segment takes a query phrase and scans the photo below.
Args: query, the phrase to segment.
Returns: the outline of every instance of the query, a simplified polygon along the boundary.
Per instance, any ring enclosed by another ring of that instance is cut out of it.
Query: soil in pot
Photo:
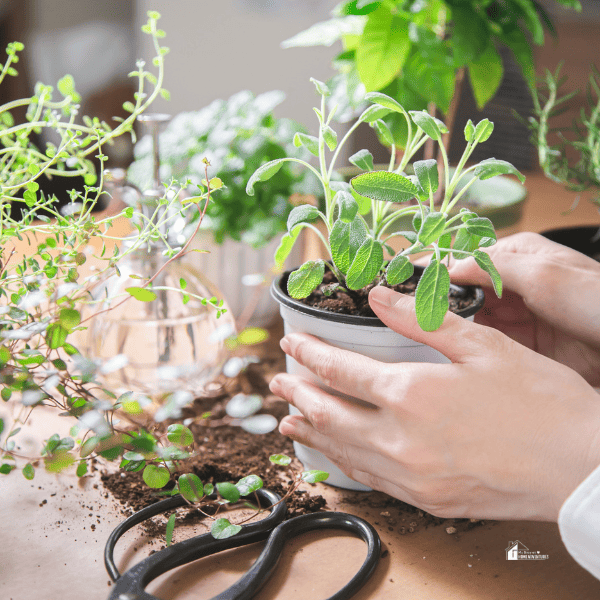
[[[355,291],[349,291],[342,288],[336,289],[327,296],[327,286],[337,282],[333,273],[327,268],[322,282],[309,297],[298,301],[307,305],[337,313],[347,314],[368,317],[376,317],[368,302],[368,295],[371,289],[376,286],[375,282],[365,288]],[[456,312],[465,309],[474,303],[476,299],[475,287],[466,286],[462,287],[452,286],[449,297],[449,311]],[[413,276],[403,283],[393,286],[387,286],[394,290],[414,297],[421,272],[419,269]],[[287,274],[281,286],[287,290]]]

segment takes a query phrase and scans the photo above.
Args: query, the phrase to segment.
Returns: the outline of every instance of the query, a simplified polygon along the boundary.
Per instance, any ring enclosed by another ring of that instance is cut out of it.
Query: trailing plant
[[[532,133],[531,139],[538,151],[539,163],[547,177],[566,186],[570,190],[581,192],[591,190],[595,192],[592,201],[600,207],[600,74],[596,68],[592,67],[586,91],[587,106],[574,118],[571,127],[558,129],[551,126],[553,118],[569,109],[568,101],[578,94],[577,90],[562,96],[560,90],[568,78],[560,76],[561,65],[554,74],[547,70],[544,78],[539,84],[534,93],[534,115],[524,122],[528,125]]]
[[[368,93],[365,98],[371,104],[339,142],[331,123],[335,108],[327,114],[326,98],[331,93],[324,83],[312,79],[321,97],[320,108],[315,108],[319,123],[319,137],[296,133],[294,144],[304,146],[319,160],[319,169],[292,157],[275,160],[262,165],[247,182],[247,193],[253,195],[255,185],[270,178],[288,161],[297,161],[314,173],[321,183],[325,199],[325,211],[309,205],[295,207],[288,219],[288,230],[275,254],[275,262],[281,267],[303,228],[313,230],[326,248],[329,259],[309,261],[290,274],[287,285],[289,295],[295,299],[307,298],[322,282],[326,266],[332,271],[338,281],[326,291],[336,288],[349,294],[373,284],[397,285],[412,276],[414,268],[408,257],[418,252],[431,251],[432,257],[419,282],[416,292],[416,309],[419,326],[429,331],[439,328],[448,309],[449,275],[444,260],[472,257],[490,276],[498,297],[502,292],[501,280],[489,256],[480,249],[495,244],[496,234],[490,220],[464,208],[454,217],[448,213],[476,180],[484,180],[502,174],[512,174],[524,181],[523,175],[510,163],[491,158],[466,168],[467,162],[477,144],[485,142],[493,132],[493,123],[486,119],[475,125],[469,120],[464,131],[466,147],[454,173],[450,176],[447,154],[441,139],[447,129],[443,122],[423,111],[406,111],[394,98],[378,92]],[[388,171],[374,171],[372,155],[364,149],[350,157],[350,162],[366,172],[353,178],[349,184],[331,180],[340,150],[355,128],[367,122],[391,143],[392,153]],[[392,111],[405,118],[408,135],[405,150],[396,168],[396,148],[389,130],[382,118]],[[440,176],[436,160],[415,161],[413,165],[414,175],[405,175],[411,159],[428,138],[439,144],[444,167]],[[387,232],[397,219],[412,216],[413,231]],[[395,255],[388,243],[395,236],[404,236],[410,244]],[[445,190],[439,210],[434,205],[434,194],[443,182]],[[325,229],[325,235],[314,224],[320,220]],[[417,205],[400,206],[414,199]],[[328,151],[333,154],[328,164],[326,155]],[[393,258],[385,259],[385,251]]]
[[[283,92],[273,91],[254,96],[250,91],[241,91],[226,100],[216,100],[202,110],[179,113],[160,135],[161,161],[161,179],[166,180],[174,177],[180,180],[189,179],[193,185],[200,183],[204,177],[203,158],[208,157],[212,166],[212,172],[223,181],[224,186],[219,195],[219,202],[210,205],[202,227],[211,231],[217,244],[228,238],[240,241],[259,248],[285,229],[287,218],[293,206],[289,198],[298,193],[310,193],[312,188],[303,174],[287,165],[253,198],[245,194],[245,182],[264,160],[272,160],[289,155],[304,156],[304,150],[295,148],[289,140],[300,125],[288,119],[274,117],[273,111],[285,98]],[[152,186],[152,142],[149,135],[139,141],[135,148],[136,160],[129,169],[129,178],[142,189]]]
[[[91,157],[95,156],[102,165],[107,158],[101,149],[119,135],[133,132],[134,121],[159,95],[169,97],[163,88],[164,60],[169,49],[159,44],[164,32],[157,27],[158,13],[150,12],[143,30],[154,39],[156,73],[148,72],[142,60],[130,75],[139,81],[135,101],[124,104],[131,115],[112,128],[108,124],[86,116],[77,122],[79,96],[69,75],[57,83],[61,99],[53,99],[54,89],[38,83],[34,96],[0,105],[0,372],[2,411],[0,415],[0,474],[8,474],[19,465],[25,478],[33,479],[38,463],[53,473],[75,464],[78,476],[86,475],[88,462],[97,456],[113,461],[125,453],[148,449],[152,444],[136,419],[149,399],[129,393],[118,396],[98,385],[95,375],[124,367],[122,355],[99,365],[83,356],[76,347],[75,333],[86,328],[84,309],[94,303],[90,293],[105,277],[119,271],[119,261],[129,253],[157,242],[162,243],[169,263],[186,253],[189,241],[181,247],[172,247],[163,233],[171,220],[190,210],[205,214],[212,190],[221,186],[220,180],[208,177],[208,161],[205,161],[205,180],[196,187],[196,196],[181,199],[182,186],[173,181],[165,187],[163,197],[156,202],[156,213],[150,217],[130,207],[113,216],[96,216],[90,211],[103,191],[103,174],[98,181]],[[51,435],[37,457],[22,456],[18,444],[19,432],[34,410],[43,406],[56,408],[62,416],[74,419],[70,436]],[[42,175],[57,176],[83,175],[87,183],[83,192],[72,190],[66,212],[54,208],[55,198],[41,194],[37,181]],[[132,284],[118,302],[153,301],[159,288],[153,285],[156,275]],[[23,44],[9,44],[0,80],[17,74],[14,67]],[[130,219],[133,232],[123,238],[114,235],[111,226],[116,218]],[[56,141],[39,150],[30,140],[30,135],[44,130],[52,133]],[[180,392],[170,399],[173,414],[193,398]],[[19,106],[27,106],[27,122],[16,124],[10,111]],[[197,298],[221,314],[223,310],[217,299]],[[16,203],[23,207],[20,221],[11,217],[10,205]],[[82,266],[91,258],[96,265],[90,276],[84,276]],[[183,281],[179,292],[184,303],[187,292]]]
[[[546,29],[555,35],[551,19],[541,4],[534,0],[480,2],[476,0],[455,1],[443,0],[406,1],[402,0],[342,0],[333,11],[331,19],[316,24],[283,43],[283,47],[330,46],[340,40],[344,49],[332,61],[337,73],[328,83],[332,93],[332,104],[339,104],[338,119],[351,120],[363,103],[364,93],[378,91],[389,95],[407,109],[424,110],[432,103],[451,120],[451,105],[464,71],[468,74],[473,95],[480,110],[493,97],[502,81],[504,68],[498,48],[508,47],[515,58],[528,85],[533,89],[535,82],[532,44],[543,45]],[[397,144],[404,143],[406,132],[405,120],[395,113],[386,118]],[[581,11],[579,0],[557,0],[563,7]]]

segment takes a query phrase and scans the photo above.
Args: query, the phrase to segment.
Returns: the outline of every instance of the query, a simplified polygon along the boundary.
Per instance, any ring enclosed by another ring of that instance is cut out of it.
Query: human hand
[[[307,334],[290,334],[281,340],[284,351],[319,377],[328,387],[371,403],[359,405],[326,392],[301,377],[280,373],[271,381],[271,390],[298,408],[303,415],[287,416],[280,424],[281,433],[326,455],[353,479],[442,517],[556,520],[563,501],[600,462],[600,398],[576,372],[515,342],[500,332],[448,313],[441,328],[434,332],[422,332],[416,321],[413,299],[377,285],[370,293],[371,307],[386,325],[404,336],[429,345],[446,355],[453,364],[382,363],[349,351],[334,348]]]
[[[453,262],[450,272],[453,283],[476,284],[487,287],[485,307],[475,316],[475,321],[495,328],[522,344],[577,371],[592,385],[600,387],[600,263],[580,253],[532,233],[521,233],[501,239],[493,246],[486,249],[500,274],[504,285],[503,297],[499,300],[492,291],[489,278],[472,259]]]

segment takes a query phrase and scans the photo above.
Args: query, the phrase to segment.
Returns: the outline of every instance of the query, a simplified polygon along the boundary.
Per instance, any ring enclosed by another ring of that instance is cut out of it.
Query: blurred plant
[[[567,80],[566,76],[560,77],[561,65],[554,74],[548,71],[534,92],[534,115],[527,120],[522,119],[529,127],[532,133],[531,139],[538,151],[539,162],[546,176],[554,181],[565,185],[567,189],[580,192],[593,190],[596,196],[591,200],[600,207],[600,72],[593,66],[588,82],[586,92],[587,107],[581,109],[580,113],[573,118],[571,128],[554,128],[550,126],[553,118],[569,110],[568,101],[578,94],[579,90],[560,96],[560,89]],[[576,158],[569,157],[576,154]]]
[[[431,110],[431,103],[447,116],[447,124],[452,130],[453,110],[456,105],[456,90],[467,71],[477,106],[481,109],[494,96],[503,78],[504,68],[498,47],[508,47],[519,65],[525,79],[532,89],[535,84],[532,44],[543,45],[545,28],[555,35],[551,19],[538,0],[490,0],[483,2],[472,0],[342,0],[334,10],[330,20],[317,24],[282,43],[285,48],[318,45],[330,46],[340,39],[344,50],[332,60],[337,73],[328,83],[332,93],[329,107],[338,104],[337,120],[352,120],[363,107],[364,92],[380,91],[392,97],[408,110]],[[403,146],[406,139],[406,125],[400,115],[390,115],[386,119],[397,145]],[[566,8],[581,10],[579,0],[557,0]]]
[[[285,224],[292,207],[290,196],[299,193],[311,193],[310,181],[287,164],[254,198],[245,194],[245,185],[251,174],[264,162],[290,155],[303,156],[305,151],[293,147],[290,141],[299,125],[288,119],[276,119],[271,112],[285,99],[282,91],[271,91],[255,97],[248,91],[242,91],[225,100],[216,100],[199,111],[179,113],[160,135],[161,159],[161,180],[167,180],[174,177],[180,180],[188,179],[194,184],[200,183],[204,177],[202,159],[206,156],[211,162],[213,173],[223,181],[224,187],[219,194],[219,202],[210,205],[201,228],[211,230],[218,244],[228,237],[256,247],[263,246],[277,234],[285,230]],[[146,189],[152,184],[152,145],[150,137],[146,135],[135,147],[136,160],[129,169],[129,178],[142,189]]]
[[[135,120],[160,95],[169,97],[162,87],[166,49],[158,43],[165,33],[157,27],[158,13],[151,11],[142,30],[153,38],[156,55],[153,61],[158,74],[146,71],[143,60],[131,75],[139,80],[134,102],[124,104],[131,115],[113,129],[108,124],[85,116],[81,125],[76,120],[79,98],[72,79],[67,75],[57,84],[63,99],[53,100],[53,88],[38,83],[34,96],[0,106],[0,370],[1,398],[13,412],[12,418],[0,417],[0,474],[9,474],[21,461],[23,475],[28,479],[35,477],[34,463],[43,460],[47,470],[56,472],[76,463],[78,476],[86,474],[88,461],[95,455],[112,461],[125,453],[154,447],[136,421],[148,399],[128,392],[119,397],[98,385],[94,376],[124,367],[122,356],[115,356],[101,365],[82,356],[73,343],[73,334],[85,328],[84,308],[95,302],[89,292],[107,276],[119,271],[119,261],[129,253],[162,241],[168,264],[185,254],[189,241],[182,247],[171,247],[163,232],[170,220],[191,209],[199,214],[198,227],[210,201],[211,190],[220,186],[218,179],[208,180],[208,161],[204,161],[205,180],[196,187],[197,195],[181,200],[182,186],[174,182],[166,186],[163,197],[156,201],[157,217],[149,217],[130,206],[115,216],[95,217],[90,211],[102,192],[102,176],[96,186],[96,171],[89,157],[95,155],[101,164],[107,159],[101,148],[122,133],[132,133]],[[17,445],[18,433],[36,407],[50,406],[76,421],[68,438],[53,434],[44,445],[39,458],[22,456]],[[42,195],[36,180],[43,174],[51,176],[85,175],[85,192],[70,191],[71,203],[60,213],[54,207],[55,198]],[[153,301],[157,288],[152,287],[158,273],[129,287],[117,304],[127,301]],[[17,74],[14,67],[23,44],[10,43],[0,79]],[[51,131],[57,141],[40,150],[29,139],[31,132]],[[124,237],[116,237],[110,229],[116,218],[130,219],[134,233]],[[15,124],[10,111],[19,106],[28,106],[26,123]],[[10,203],[23,205],[21,220],[10,217]],[[95,264],[91,276],[84,277],[80,269],[91,257]],[[174,394],[177,408],[193,398]],[[205,298],[199,298],[221,314],[220,305]],[[127,421],[138,430],[130,432],[118,419]],[[181,284],[182,302],[188,293]]]

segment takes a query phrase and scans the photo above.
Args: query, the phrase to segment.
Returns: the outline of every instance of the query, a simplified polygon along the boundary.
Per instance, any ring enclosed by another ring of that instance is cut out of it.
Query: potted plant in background
[[[469,121],[465,130],[466,147],[457,168],[451,173],[442,139],[447,127],[426,111],[406,111],[395,99],[378,92],[368,94],[365,99],[373,104],[363,112],[353,127],[339,142],[330,124],[333,112],[327,112],[326,99],[330,92],[325,84],[313,80],[321,98],[321,107],[315,110],[319,120],[319,138],[297,133],[295,143],[306,147],[319,159],[319,170],[308,165],[323,186],[325,212],[310,204],[295,207],[288,219],[288,231],[275,255],[276,263],[282,264],[303,229],[314,229],[326,250],[327,258],[309,261],[273,282],[272,293],[279,303],[286,333],[299,331],[315,335],[334,345],[386,362],[407,361],[447,362],[446,358],[433,349],[403,337],[383,325],[368,307],[368,292],[375,285],[386,285],[416,295],[416,312],[419,325],[429,331],[439,328],[449,307],[450,294],[454,312],[468,318],[483,306],[483,290],[452,287],[445,261],[473,256],[481,268],[488,272],[498,295],[502,293],[501,280],[489,256],[479,249],[495,244],[496,236],[492,222],[465,208],[452,217],[450,210],[477,180],[485,180],[503,174],[516,175],[522,182],[525,178],[507,161],[488,159],[470,167],[465,166],[476,146],[490,138],[494,125],[486,119],[475,125]],[[350,184],[330,180],[340,151],[355,127],[367,122],[387,136],[389,130],[381,117],[393,111],[405,119],[407,129],[406,148],[396,167],[394,143],[388,171],[373,171],[372,154],[362,149],[349,160],[367,172],[353,178]],[[318,452],[295,443],[296,453],[306,467],[323,469],[330,473],[329,483],[354,490],[365,487],[352,481]],[[428,138],[439,144],[444,166],[440,175],[436,159],[413,162],[414,176],[404,174],[410,162]],[[290,157],[270,162],[259,168],[248,181],[247,192],[252,195],[257,184],[275,175],[285,162],[297,160]],[[426,269],[415,268],[408,257],[424,251],[434,252]],[[307,377],[326,387],[310,372],[287,356],[287,370]],[[412,231],[390,232],[392,223],[409,215],[412,220]],[[408,240],[408,245],[396,253],[389,245],[390,239],[401,236]],[[444,190],[439,211],[434,204],[434,195],[442,185]],[[313,224],[321,220],[326,230],[325,236]],[[418,204],[399,207],[414,198]],[[462,190],[455,196],[454,191],[462,184]],[[327,150],[333,153],[328,165]],[[369,213],[369,221],[361,213]]]
[[[555,74],[548,72],[536,90],[534,96],[535,115],[526,121],[532,133],[532,141],[537,148],[539,163],[547,177],[573,191],[580,192],[593,191],[591,201],[600,208],[600,75],[596,69],[590,74],[587,91],[587,107],[574,117],[572,127],[557,129],[550,126],[553,118],[568,110],[568,101],[576,95],[577,91],[560,97],[560,89],[567,77],[560,77],[560,65]],[[562,228],[542,232],[545,237],[600,260],[600,225]]]
[[[300,194],[309,194],[316,188],[310,178],[287,164],[254,198],[245,194],[245,185],[251,174],[264,162],[290,155],[301,157],[307,153],[302,149],[297,149],[289,142],[299,125],[288,119],[276,119],[272,111],[285,99],[282,92],[274,91],[254,96],[250,91],[242,91],[225,100],[216,100],[202,110],[178,114],[160,135],[161,157],[160,179],[164,181],[174,177],[180,180],[189,179],[193,187],[204,179],[203,157],[208,157],[211,163],[211,172],[223,182],[218,202],[210,205],[195,246],[208,250],[210,254],[194,256],[194,263],[224,294],[234,315],[238,318],[245,307],[254,300],[255,290],[242,283],[244,276],[269,272],[271,258],[285,229],[286,222],[293,205],[291,201]],[[152,184],[152,145],[150,136],[145,136],[135,147],[136,160],[129,169],[129,178],[143,190]],[[278,312],[265,287],[252,316],[253,325],[268,325]],[[301,248],[297,247],[293,259],[298,263],[301,259]]]
[[[448,149],[464,80],[468,78],[477,107],[481,109],[494,97],[504,77],[504,66],[499,51],[507,47],[518,64],[523,77],[530,89],[535,88],[535,74],[531,41],[538,45],[544,44],[544,27],[554,32],[550,18],[538,1],[526,0],[508,5],[497,2],[483,5],[473,0],[459,3],[433,0],[417,3],[407,3],[396,0],[383,2],[375,0],[343,0],[334,10],[330,20],[316,24],[283,43],[284,47],[329,46],[340,40],[343,51],[332,61],[337,74],[327,83],[331,91],[330,106],[337,105],[336,119],[349,122],[363,109],[365,92],[382,92],[392,97],[408,110],[427,110],[433,115],[440,111],[450,132],[442,138]],[[506,233],[516,229],[527,193],[515,182],[505,183],[500,179],[493,182],[477,183],[478,193],[464,195],[462,205],[492,219],[497,229],[504,228]],[[384,117],[396,145],[404,147],[407,131],[405,120],[396,113]],[[576,0],[560,0],[560,5],[580,11],[581,7]],[[380,141],[388,148],[391,143],[378,131]],[[433,158],[433,148],[430,144],[424,158]],[[502,182],[497,190],[493,184]]]

